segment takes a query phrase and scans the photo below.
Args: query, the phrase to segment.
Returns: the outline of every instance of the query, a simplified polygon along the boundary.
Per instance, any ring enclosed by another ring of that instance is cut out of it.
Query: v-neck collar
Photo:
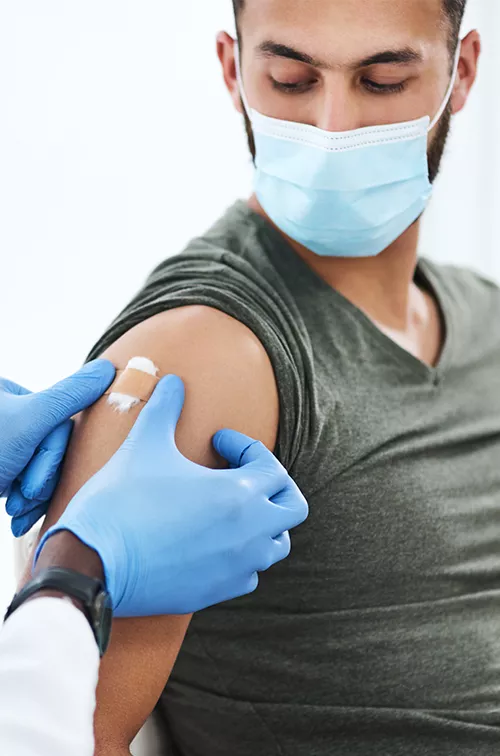
[[[450,364],[455,345],[454,322],[450,299],[436,267],[428,260],[422,258],[418,260],[414,281],[420,288],[424,288],[430,293],[437,305],[443,328],[444,337],[441,351],[437,364],[432,366],[418,358],[387,335],[357,306],[318,275],[295,251],[283,236],[263,217],[250,208],[244,201],[240,201],[236,206],[264,232],[263,241],[267,240],[266,247],[275,266],[278,270],[286,268],[288,280],[293,279],[300,283],[300,289],[297,285],[294,293],[299,297],[320,297],[322,304],[341,309],[363,327],[391,359],[403,364],[424,382],[439,386]]]

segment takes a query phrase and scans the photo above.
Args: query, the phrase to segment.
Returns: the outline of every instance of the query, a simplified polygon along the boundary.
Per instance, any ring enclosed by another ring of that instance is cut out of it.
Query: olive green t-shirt
[[[264,574],[256,594],[196,614],[159,707],[177,755],[192,756],[489,756],[500,753],[500,292],[496,285],[468,271],[420,260],[415,281],[434,293],[442,313],[447,338],[437,368],[428,367],[388,338],[356,307],[317,276],[268,223],[239,201],[206,235],[191,242],[183,254],[163,261],[90,353],[92,359],[135,324],[163,310],[196,303],[218,308],[249,326],[261,340],[273,364],[280,396],[280,426],[276,452],[302,489],[310,504],[310,520],[294,532],[291,558]]]

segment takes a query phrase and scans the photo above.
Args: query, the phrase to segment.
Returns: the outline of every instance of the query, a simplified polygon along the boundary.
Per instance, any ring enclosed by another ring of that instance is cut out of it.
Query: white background
[[[251,173],[242,125],[224,89],[215,52],[215,34],[220,28],[233,29],[230,0],[73,0],[0,0],[0,278],[1,284],[0,373],[36,391],[77,370],[95,340],[142,283],[149,271],[164,257],[178,252],[186,241],[210,225],[236,197],[248,195]],[[466,113],[456,119],[445,170],[429,212],[422,244],[425,255],[474,266],[500,279],[496,209],[500,198],[499,105],[498,100],[496,39],[500,33],[500,9],[496,0],[471,0],[466,30],[477,24],[483,34],[484,50],[479,82]],[[6,516],[0,512],[0,611],[13,592],[12,547]]]

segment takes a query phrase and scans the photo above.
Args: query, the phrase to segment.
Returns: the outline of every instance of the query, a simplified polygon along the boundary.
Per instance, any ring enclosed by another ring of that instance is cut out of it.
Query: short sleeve
[[[94,359],[131,328],[160,312],[191,305],[203,305],[217,309],[236,319],[252,330],[262,344],[272,363],[278,388],[280,404],[280,419],[276,454],[285,467],[292,473],[308,423],[308,410],[305,395],[306,374],[303,342],[298,327],[298,313],[294,311],[294,303],[270,270],[257,269],[251,261],[229,251],[200,243],[195,242],[182,254],[165,260],[152,272],[142,288],[108,328],[89,353],[87,361]]]

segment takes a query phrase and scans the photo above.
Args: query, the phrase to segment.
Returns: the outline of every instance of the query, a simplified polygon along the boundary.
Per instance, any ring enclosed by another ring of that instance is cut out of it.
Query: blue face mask
[[[450,85],[440,110],[433,121],[427,116],[415,121],[364,128],[343,132],[329,132],[310,125],[280,120],[264,116],[250,107],[246,99],[241,77],[238,53],[236,48],[236,64],[241,95],[248,116],[252,126],[256,149],[255,193],[266,214],[286,235],[318,255],[334,257],[372,257],[379,254],[398,238],[422,214],[431,196],[432,188],[429,178],[427,148],[428,134],[440,119],[452,94],[459,62],[459,46]]]

